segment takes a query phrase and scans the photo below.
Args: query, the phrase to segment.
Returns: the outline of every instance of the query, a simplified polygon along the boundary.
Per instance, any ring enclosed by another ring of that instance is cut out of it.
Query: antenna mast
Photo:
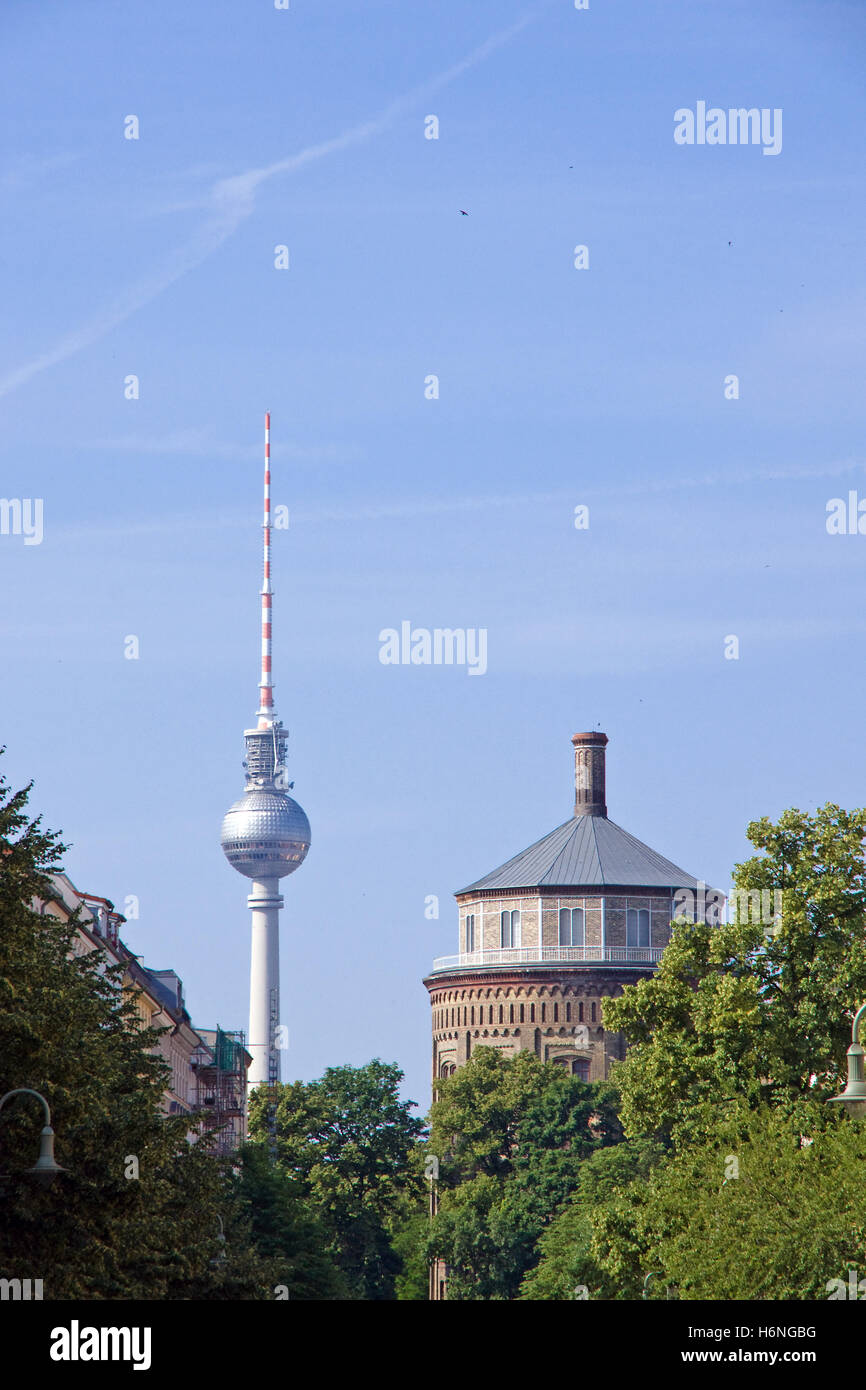
[[[271,585],[271,548],[270,449],[270,412],[265,413],[264,465],[263,569],[263,582],[261,592],[261,618],[262,622],[260,699],[257,713],[259,729],[272,727],[274,720],[272,673],[272,601],[273,595]]]

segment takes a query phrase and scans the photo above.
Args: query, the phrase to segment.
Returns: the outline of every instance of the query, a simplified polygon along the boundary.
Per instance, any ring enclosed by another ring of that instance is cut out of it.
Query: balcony
[[[657,964],[665,947],[605,946],[545,946],[547,947],[506,948],[461,953],[456,955],[436,958],[433,964],[433,973],[453,970],[517,965],[523,966],[596,963],[632,966]]]

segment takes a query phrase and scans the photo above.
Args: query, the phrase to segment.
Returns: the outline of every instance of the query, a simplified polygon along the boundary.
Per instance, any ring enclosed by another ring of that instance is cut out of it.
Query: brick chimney
[[[605,749],[608,742],[607,736],[600,732],[576,733],[572,738],[575,751],[575,800],[574,815],[607,816],[605,785]]]

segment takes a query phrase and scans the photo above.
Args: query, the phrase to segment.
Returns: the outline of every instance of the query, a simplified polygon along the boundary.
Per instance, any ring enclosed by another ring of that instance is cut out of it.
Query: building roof
[[[577,815],[487,875],[460,891],[458,895],[484,889],[569,888],[612,886],[668,889],[697,888],[699,881],[603,815]]]

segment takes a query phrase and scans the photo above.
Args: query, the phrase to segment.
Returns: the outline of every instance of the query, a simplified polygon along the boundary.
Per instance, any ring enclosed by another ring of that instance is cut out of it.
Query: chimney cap
[[[574,745],[583,744],[598,744],[605,746],[609,741],[607,735],[600,731],[575,733],[571,740]]]

